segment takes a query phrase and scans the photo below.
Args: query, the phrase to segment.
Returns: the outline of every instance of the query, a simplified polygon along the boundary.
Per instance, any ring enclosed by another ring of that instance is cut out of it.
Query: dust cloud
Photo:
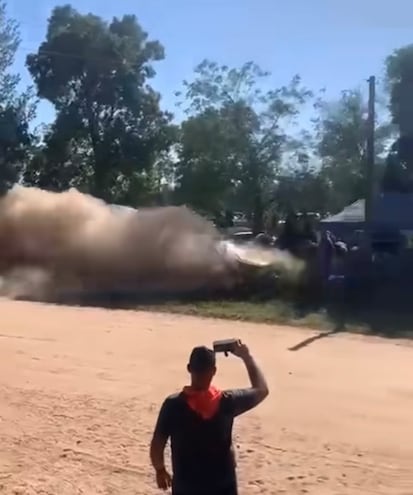
[[[72,189],[59,193],[15,185],[0,201],[0,293],[8,297],[28,297],[41,300],[50,299],[62,291],[164,290],[180,292],[204,287],[229,288],[239,282],[241,275],[240,259],[249,257],[248,248],[241,252],[224,243],[214,226],[185,207],[146,208],[138,210],[113,207],[100,200]],[[292,260],[272,254],[272,261],[268,259],[269,254],[261,250],[261,257],[267,265],[271,262],[281,264],[288,270]],[[255,247],[251,252],[256,259],[260,256]]]

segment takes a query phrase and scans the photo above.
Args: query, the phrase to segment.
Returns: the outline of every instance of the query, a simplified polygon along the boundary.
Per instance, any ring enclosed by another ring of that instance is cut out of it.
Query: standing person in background
[[[298,226],[298,221],[296,212],[291,212],[286,216],[285,222],[276,242],[276,246],[278,249],[290,251],[291,253],[295,254],[300,238]]]
[[[316,219],[312,214],[304,213],[300,220],[301,227],[300,234],[302,237],[303,241],[306,241],[314,245],[318,245],[318,238],[316,228]]]
[[[195,347],[191,353],[187,369],[191,377],[191,384],[179,393],[168,397],[164,402],[160,411],[151,443],[150,454],[152,464],[155,470],[157,484],[160,489],[165,490],[172,486],[172,495],[237,495],[236,466],[232,443],[232,430],[234,418],[255,407],[265,399],[269,392],[265,379],[250,353],[246,345],[238,341],[231,352],[243,361],[248,373],[251,384],[250,388],[222,391],[210,385],[216,373],[216,360],[214,351],[205,347]],[[172,476],[166,470],[164,459],[164,449],[169,438],[171,442]]]
[[[326,230],[322,232],[320,241],[319,246],[319,270],[323,288],[325,289],[327,285],[331,272],[334,257],[335,253],[335,248],[336,238],[330,231]]]

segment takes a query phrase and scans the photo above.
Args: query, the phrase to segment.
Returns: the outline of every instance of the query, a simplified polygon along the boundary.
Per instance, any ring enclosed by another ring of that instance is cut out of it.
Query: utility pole
[[[368,80],[369,89],[368,106],[367,131],[366,156],[366,169],[365,192],[365,222],[367,233],[370,234],[372,221],[373,206],[375,190],[375,108],[375,92],[376,80],[375,76],[371,76]]]

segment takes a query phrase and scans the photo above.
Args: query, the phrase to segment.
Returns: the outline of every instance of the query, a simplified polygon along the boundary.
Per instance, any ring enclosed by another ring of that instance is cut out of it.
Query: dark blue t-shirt
[[[173,475],[173,492],[185,495],[186,493],[209,494],[221,490],[236,494],[236,484],[235,461],[232,445],[232,435],[233,421],[235,417],[251,409],[258,403],[256,390],[252,389],[226,390],[222,395],[217,413],[211,419],[204,419],[187,405],[185,397],[182,393],[169,396],[164,402],[161,408],[155,430],[155,434],[165,438],[170,438]]]

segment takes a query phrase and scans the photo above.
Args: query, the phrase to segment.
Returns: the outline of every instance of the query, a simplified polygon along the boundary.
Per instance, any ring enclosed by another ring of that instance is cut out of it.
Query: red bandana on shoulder
[[[189,386],[183,388],[183,391],[186,401],[189,407],[204,419],[211,419],[218,411],[222,394],[223,392],[212,386],[205,390],[196,390]]]

